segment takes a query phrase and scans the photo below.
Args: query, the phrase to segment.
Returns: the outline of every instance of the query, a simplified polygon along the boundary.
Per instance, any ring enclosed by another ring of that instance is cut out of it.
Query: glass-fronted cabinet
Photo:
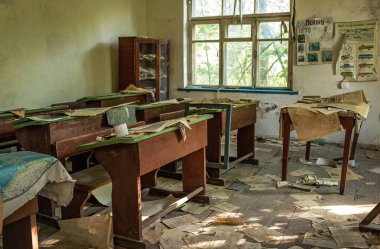
[[[166,40],[159,40],[134,37],[119,37],[119,90],[125,89],[129,84],[133,84],[137,86],[151,91],[154,93],[156,101],[161,101],[169,98],[169,42]]]

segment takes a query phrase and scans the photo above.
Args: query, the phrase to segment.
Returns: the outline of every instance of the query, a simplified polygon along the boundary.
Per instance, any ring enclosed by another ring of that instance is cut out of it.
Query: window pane
[[[242,25],[228,25],[226,37],[229,38],[250,38],[251,36],[251,25],[249,24],[246,24]]]
[[[226,61],[225,63],[226,67],[226,84],[230,86],[252,86],[252,42],[226,42]]]
[[[254,14],[254,0],[242,0],[243,15],[244,14]],[[224,15],[233,15],[234,13],[234,4],[235,0],[224,0],[225,2]],[[237,7],[236,5],[235,15],[240,15],[240,3],[241,2],[237,1]]]
[[[288,42],[286,41],[280,42],[282,41],[264,41],[259,43],[259,55],[258,68],[257,87],[287,87],[288,69]]]
[[[218,16],[222,16],[222,0],[193,0],[192,3],[192,16],[195,17]]]
[[[195,25],[194,30],[194,40],[219,40],[219,24],[202,24],[198,25]]]
[[[258,0],[257,13],[273,13],[290,12],[290,0]]]
[[[202,85],[219,85],[219,42],[204,42],[200,43],[193,43],[193,51],[194,57],[193,55],[194,80],[193,84]]]
[[[284,22],[285,26],[281,24],[283,23],[281,22],[261,22],[259,25],[259,39],[279,39],[283,38],[287,39],[289,36],[289,24],[288,22]]]

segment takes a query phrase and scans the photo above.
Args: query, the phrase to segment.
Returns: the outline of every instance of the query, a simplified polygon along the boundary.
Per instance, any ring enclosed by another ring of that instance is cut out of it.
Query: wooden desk
[[[0,143],[5,143],[5,147],[8,144],[12,146],[17,145],[15,130],[10,123],[14,120],[18,119],[19,117],[11,113],[0,113]],[[61,113],[69,110],[69,106],[65,105],[61,105],[57,106],[51,107],[36,109],[25,110],[25,115],[26,117],[36,115]]]
[[[193,100],[182,100],[184,101],[179,101],[179,104],[170,104],[166,103],[160,104],[158,103],[154,104],[154,103],[136,106],[136,119],[139,121],[143,121],[147,124],[148,124],[161,121],[160,117],[163,113],[164,114],[175,112],[185,111],[186,102],[187,103],[189,103]]]
[[[350,147],[352,132],[355,126],[356,120],[355,113],[351,112],[340,112],[339,115],[339,119],[342,126],[345,130],[345,136],[342,167],[340,185],[340,194],[344,194],[346,182],[346,177],[348,166],[350,154]],[[286,109],[282,113],[282,117],[281,115],[282,120],[283,144],[282,169],[282,180],[286,182],[287,176],[289,154],[290,132],[291,131],[290,127],[292,123],[290,116]],[[310,154],[310,146],[312,144],[308,142],[308,144],[306,147],[306,158],[308,158]]]
[[[135,138],[120,138],[79,146],[78,149],[93,149],[96,157],[101,164],[107,170],[111,177],[113,186],[112,197],[114,244],[124,248],[146,248],[142,241],[142,229],[146,227],[156,219],[165,214],[161,212],[158,216],[142,221],[141,201],[141,185],[143,181],[151,187],[155,186],[157,170],[162,166],[178,159],[183,158],[183,192],[179,193],[185,195],[189,193],[193,196],[205,195],[206,180],[205,163],[205,148],[207,144],[207,119],[211,119],[212,115],[206,115],[191,122],[190,123],[192,130],[186,130],[187,137],[185,142],[181,139],[177,127],[168,128],[163,131]],[[203,196],[204,202],[209,202],[208,197]]]
[[[3,240],[3,249],[38,249],[38,235],[37,230],[36,215],[38,207],[36,197],[17,210],[12,214],[4,219]]]
[[[64,120],[52,122],[31,121],[14,125],[17,138],[22,147],[26,150],[42,153],[54,156],[65,166],[65,159],[68,157],[74,156],[84,152],[76,150],[75,146],[93,141],[95,140],[97,136],[111,134],[111,128],[106,125],[106,119],[105,115],[96,115],[98,116],[79,118],[68,117]],[[55,224],[51,218],[55,216],[55,211],[56,205],[52,200],[39,196],[39,217],[43,217],[44,221]],[[77,162],[73,161],[73,172],[83,169],[86,165],[82,165],[84,160],[85,162],[87,158],[78,158]]]
[[[208,145],[206,151],[208,178],[207,183],[224,186],[225,182],[221,175],[223,170],[228,170],[235,165],[244,161],[257,165],[258,161],[254,159],[255,155],[255,134],[256,112],[257,102],[251,102],[253,103],[237,104],[189,104],[188,108],[194,107],[199,108],[208,108],[205,110],[199,109],[199,113],[211,113],[214,117],[207,122],[208,136]],[[230,131],[237,130],[237,157],[234,158],[229,156],[230,132]],[[221,152],[222,147],[221,138],[225,134],[225,138],[224,157],[222,157]]]
[[[97,96],[91,96],[82,98],[77,100],[78,103],[84,103],[86,104],[86,108],[105,107],[109,107],[119,105],[125,103],[136,102],[139,104],[144,104],[148,102],[148,98],[147,94],[135,94],[131,93],[129,94],[115,93],[113,94]]]

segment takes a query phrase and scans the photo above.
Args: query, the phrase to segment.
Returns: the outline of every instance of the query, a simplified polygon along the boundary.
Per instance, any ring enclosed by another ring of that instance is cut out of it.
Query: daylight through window
[[[189,6],[191,15],[190,22],[190,37],[191,77],[190,81],[192,85],[222,87],[245,87],[290,89],[289,71],[291,63],[289,60],[291,51],[290,28],[290,0],[191,0]]]

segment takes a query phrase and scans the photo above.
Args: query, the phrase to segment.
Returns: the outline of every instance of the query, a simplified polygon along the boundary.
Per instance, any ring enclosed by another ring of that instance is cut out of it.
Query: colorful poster
[[[344,42],[338,58],[337,67],[338,71],[343,77],[345,79],[352,81],[375,81],[377,78],[376,74],[377,52],[377,21],[366,21],[362,22],[335,23],[336,37],[344,36]]]
[[[324,64],[328,63],[332,63],[333,37],[333,23],[331,19],[323,18],[313,18],[311,19],[301,20],[297,21],[297,65]]]

